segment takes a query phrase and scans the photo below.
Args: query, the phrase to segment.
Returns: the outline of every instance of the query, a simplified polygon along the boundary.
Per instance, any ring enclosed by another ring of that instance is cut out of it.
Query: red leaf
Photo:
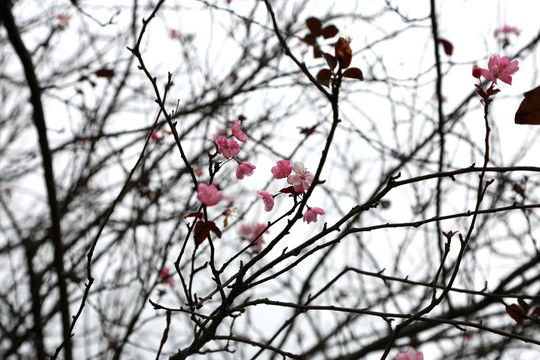
[[[321,30],[322,24],[320,20],[314,17],[311,17],[306,20],[306,24],[311,33],[315,36],[319,36],[321,34]]]
[[[321,69],[317,75],[317,80],[323,85],[327,87],[329,87],[330,83],[331,75],[332,77],[332,72],[328,69]]]
[[[512,186],[514,192],[515,192],[523,197],[525,197],[525,194],[523,189],[519,183],[514,183]]]
[[[453,45],[448,40],[441,38],[439,38],[439,43],[443,46],[444,52],[447,54],[445,55],[451,56],[453,52]]]
[[[338,61],[340,61],[343,69],[347,68],[350,64],[352,59],[352,50],[350,44],[351,39],[349,38],[346,39],[342,37],[340,37],[334,46],[335,50],[335,56]]]
[[[363,74],[361,70],[358,68],[354,67],[348,69],[343,72],[343,77],[346,77],[360,80],[364,80]]]
[[[318,58],[322,57],[322,53],[319,48],[318,46],[314,46],[313,51],[314,58]]]
[[[305,135],[308,136],[316,132],[316,128],[317,128],[319,124],[317,124],[310,127],[301,127],[300,129],[300,133]]]
[[[293,186],[289,186],[291,187],[283,188],[278,192],[283,193],[288,193],[293,194],[297,192],[295,191]]]
[[[314,45],[316,43],[315,38],[316,37],[312,35],[314,34],[306,34],[302,40],[306,43],[310,45]]]
[[[194,233],[194,238],[197,244],[201,244],[210,234],[212,232],[219,238],[221,238],[221,232],[220,230],[213,221],[206,221],[200,220],[195,224]]]
[[[522,309],[523,309],[524,313],[528,313],[530,307],[523,299],[519,298],[517,300]]]
[[[336,36],[339,31],[337,27],[333,25],[329,25],[327,26],[321,30],[321,35],[326,39]]]
[[[518,305],[514,304],[509,305],[511,306],[506,306],[506,312],[519,324],[523,324],[525,318],[525,314],[521,308]]]
[[[209,229],[205,226],[205,222],[201,220],[202,221],[198,221],[195,225],[194,232],[194,238],[196,242],[196,244],[200,244],[207,238],[209,234]]]
[[[221,238],[221,233],[220,229],[216,226],[215,222],[211,221],[208,221],[206,224],[206,225],[210,231],[211,231],[219,238]]]
[[[322,54],[324,57],[331,70],[333,70],[336,66],[337,64],[337,60],[332,55],[325,52],[322,52]]]
[[[110,69],[103,68],[95,71],[96,76],[100,77],[111,78],[113,77],[115,73],[114,70]]]

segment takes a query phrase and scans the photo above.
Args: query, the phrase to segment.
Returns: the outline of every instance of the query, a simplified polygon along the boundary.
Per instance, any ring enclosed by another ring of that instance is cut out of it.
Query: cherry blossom
[[[154,131],[150,134],[150,138],[154,141],[159,143],[163,138],[155,131]]]
[[[258,237],[257,241],[253,245],[255,250],[258,252],[262,249],[263,242],[263,233],[269,233],[269,229],[265,231],[267,225],[263,223],[258,223],[256,224],[245,224],[240,227],[240,237],[245,240],[252,242]]]
[[[70,22],[70,17],[69,15],[64,13],[61,13],[56,16],[59,23],[59,26],[61,30],[62,30],[68,27]]]
[[[288,160],[280,160],[276,163],[278,164],[272,168],[271,171],[274,176],[275,179],[280,179],[288,177],[291,173],[292,172],[292,168],[290,165],[290,161]]]
[[[516,36],[519,35],[520,32],[518,28],[516,27],[511,26],[507,25],[502,26],[504,27],[499,28],[494,31],[494,37],[498,37],[501,34],[507,35],[508,34],[515,34]]]
[[[273,209],[274,205],[274,199],[273,195],[268,192],[259,190],[258,192],[257,190],[258,196],[261,200],[262,198],[265,207],[265,211],[269,212]]]
[[[197,199],[207,206],[214,206],[220,201],[222,197],[222,193],[218,190],[216,186],[212,184],[208,185],[204,183],[199,183],[198,186]]]
[[[216,143],[218,147],[218,153],[222,155],[227,159],[229,159],[234,156],[238,155],[239,151],[240,151],[238,143],[233,139],[227,139],[227,138],[223,136],[216,140]]]
[[[406,350],[408,351],[398,353],[395,358],[395,360],[423,360],[423,353],[420,351],[418,351],[413,348],[410,348]]]
[[[251,176],[253,173],[253,171],[256,167],[252,164],[248,162],[242,162],[242,164],[241,162],[237,168],[236,173],[236,175],[237,179],[241,180],[242,179],[246,176]]]
[[[233,124],[232,128],[232,132],[233,136],[237,138],[240,141],[245,143],[249,138],[248,137],[240,128],[241,124],[241,120],[236,120]]]
[[[303,221],[308,223],[313,222],[317,222],[317,215],[324,215],[325,211],[321,208],[317,207],[308,207],[308,209],[304,215],[303,216]]]
[[[179,39],[183,36],[182,35],[179,31],[175,29],[171,29],[169,32],[169,37],[174,40],[175,39]]]
[[[159,284],[163,284],[167,285],[167,284],[173,287],[175,286],[174,279],[173,279],[169,269],[168,267],[163,267],[160,272],[159,277]]]
[[[473,69],[473,76],[478,78],[480,75],[488,80],[492,81],[496,84],[498,79],[510,85],[512,84],[512,75],[519,69],[517,60],[510,61],[509,57],[500,57],[497,53],[496,55],[491,56],[488,63],[488,69],[486,69],[475,67]]]
[[[225,127],[219,127],[212,136],[213,139],[217,139],[223,136],[226,136],[227,134],[227,132]]]
[[[303,163],[299,162],[294,162],[292,166],[292,170],[296,173],[288,176],[287,181],[290,185],[293,185],[295,192],[301,193],[307,190],[313,181],[313,177],[310,173],[305,167]]]

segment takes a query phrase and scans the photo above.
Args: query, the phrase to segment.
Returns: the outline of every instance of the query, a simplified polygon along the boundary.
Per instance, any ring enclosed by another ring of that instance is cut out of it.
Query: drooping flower
[[[308,207],[308,209],[303,216],[303,221],[308,223],[313,222],[317,222],[317,215],[324,215],[325,211],[321,208],[317,207]]]
[[[218,153],[222,155],[227,159],[229,159],[234,156],[238,155],[239,151],[240,151],[238,143],[233,139],[227,139],[227,138],[223,136],[216,140],[216,143],[218,147]]]
[[[242,162],[242,164],[241,162],[237,168],[236,173],[236,175],[237,179],[241,180],[242,179],[246,176],[251,176],[253,173],[253,171],[256,167],[252,164],[248,162]]]
[[[287,181],[290,185],[293,185],[295,192],[301,193],[307,190],[313,181],[313,177],[310,173],[305,167],[303,163],[299,162],[294,162],[292,166],[292,170],[296,173],[288,176]]]
[[[501,34],[507,35],[508,34],[512,34],[512,33],[518,36],[520,32],[518,28],[516,27],[510,26],[505,24],[505,25],[500,28],[497,28],[494,32],[494,37],[498,37]]]
[[[269,212],[273,209],[274,205],[274,198],[272,194],[268,192],[259,190],[257,191],[259,199],[262,199],[265,207],[265,211]]]
[[[240,237],[244,240],[250,241],[251,242],[255,240],[259,235],[259,237],[253,245],[255,250],[258,252],[262,249],[263,242],[263,233],[269,233],[269,229],[265,231],[267,225],[262,223],[258,223],[256,224],[245,224],[240,227]]]
[[[222,193],[218,190],[216,186],[212,184],[208,185],[204,183],[199,183],[198,186],[197,199],[207,206],[214,206],[220,201],[222,197]]]
[[[500,57],[497,53],[496,55],[491,56],[488,62],[488,69],[478,68],[473,68],[473,76],[478,77],[478,73],[479,74],[488,80],[492,81],[496,84],[498,79],[510,85],[512,84],[512,75],[519,70],[518,64],[518,60],[509,61],[511,60],[507,57]]]
[[[240,128],[241,124],[241,120],[236,120],[233,124],[232,128],[232,132],[233,136],[237,138],[240,141],[245,143],[249,138],[248,137]]]
[[[291,173],[292,172],[292,168],[290,165],[290,161],[288,160],[279,160],[278,162],[277,160],[277,165],[272,168],[271,171],[274,176],[275,179],[280,179],[288,177]]]
[[[173,279],[169,269],[168,267],[163,267],[160,272],[159,277],[159,284],[163,284],[167,285],[167,284],[173,287],[175,286],[174,279]]]
[[[423,360],[423,353],[420,351],[418,351],[413,348],[410,348],[406,350],[408,351],[398,353],[395,358],[395,360]]]

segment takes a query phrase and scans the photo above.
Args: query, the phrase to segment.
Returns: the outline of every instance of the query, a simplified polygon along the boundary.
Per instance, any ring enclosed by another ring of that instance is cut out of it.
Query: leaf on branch
[[[296,194],[296,191],[295,191],[293,186],[288,186],[290,187],[283,188],[278,192],[283,193]]]
[[[300,133],[305,135],[307,136],[311,135],[316,132],[316,128],[317,128],[319,124],[317,124],[310,127],[300,127]]]
[[[323,85],[327,87],[329,87],[330,83],[331,75],[332,77],[332,72],[328,69],[321,69],[317,75],[317,80]]]
[[[322,52],[322,54],[324,57],[331,70],[333,70],[337,65],[337,61],[335,57],[328,53],[324,52]]]
[[[112,78],[115,74],[114,70],[105,68],[103,68],[95,71],[95,74],[97,77]]]
[[[311,17],[306,20],[306,24],[311,33],[315,36],[319,36],[321,33],[321,29],[322,25],[321,21],[317,18],[313,17]]]
[[[321,51],[319,47],[318,46],[314,46],[313,49],[313,54],[314,58],[321,58],[323,56]]]
[[[321,30],[321,35],[326,39],[336,36],[339,31],[337,27],[333,25],[329,25],[327,26]]]
[[[525,319],[526,319],[526,314],[523,309],[516,304],[511,304],[510,306],[506,306],[506,311],[517,323],[521,325],[523,324]]]
[[[363,81],[364,79],[364,77],[362,71],[358,68],[354,67],[348,69],[343,72],[343,77],[351,78],[356,79]]]
[[[312,33],[305,35],[303,39],[302,40],[309,45],[315,45],[316,41],[315,35],[314,37]]]
[[[443,46],[444,52],[447,54],[445,55],[451,56],[453,52],[453,47],[452,43],[445,39],[441,38],[439,38],[439,43]]]

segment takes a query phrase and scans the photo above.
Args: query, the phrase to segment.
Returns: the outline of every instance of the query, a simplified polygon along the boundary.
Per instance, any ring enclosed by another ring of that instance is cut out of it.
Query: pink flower
[[[282,160],[278,161],[276,166],[271,169],[272,174],[274,175],[275,179],[281,179],[289,176],[292,171],[292,167],[290,165],[290,161],[288,160]]]
[[[232,128],[232,132],[233,136],[237,138],[240,141],[245,143],[249,138],[248,137],[240,128],[241,124],[241,120],[236,120],[233,124]]]
[[[150,135],[150,137],[153,141],[158,142],[160,142],[163,138],[159,136],[159,134],[157,132],[153,131]]]
[[[515,27],[507,25],[502,26],[504,27],[499,28],[494,31],[494,37],[498,37],[500,34],[504,34],[505,35],[513,33],[517,36],[519,35],[520,31]]]
[[[229,5],[232,1],[233,0],[226,0]]]
[[[217,151],[227,159],[229,159],[234,156],[238,155],[239,151],[240,151],[238,143],[233,139],[227,139],[227,138],[223,136],[216,140],[217,147],[218,145],[218,149]]]
[[[241,226],[240,231],[240,237],[245,240],[247,240],[251,242],[255,240],[259,236],[253,246],[258,253],[262,248],[263,242],[263,233],[269,233],[269,229],[265,231],[267,225],[262,223],[255,224],[245,224]]]
[[[213,206],[217,204],[222,198],[222,194],[215,185],[208,185],[204,183],[199,183],[198,186],[197,199],[207,206]]]
[[[58,21],[59,21],[59,26],[62,30],[68,27],[69,25],[70,20],[70,16],[69,15],[64,13],[61,13],[56,16]]]
[[[395,360],[423,360],[423,353],[412,348],[408,348],[406,352],[401,352],[396,355]]]
[[[227,135],[227,131],[226,131],[225,127],[219,127],[216,131],[212,136],[213,139],[217,139],[223,136],[225,136]]]
[[[325,213],[323,209],[318,207],[311,207],[313,208],[308,207],[308,209],[304,215],[303,216],[303,221],[308,223],[313,222],[317,222],[317,215],[324,215]]]
[[[259,190],[258,192],[257,190],[258,196],[261,200],[262,198],[265,207],[265,211],[269,212],[273,209],[274,205],[274,199],[273,195],[268,192]]]
[[[169,37],[174,40],[176,39],[180,39],[182,37],[181,33],[177,30],[175,29],[171,29],[169,32]]]
[[[517,60],[510,61],[509,57],[500,57],[497,53],[496,55],[491,56],[488,63],[488,69],[478,68],[480,69],[475,71],[473,67],[473,76],[479,72],[485,78],[496,83],[498,79],[510,85],[511,85],[512,81],[512,75],[519,69]]]
[[[244,178],[244,176],[251,176],[253,173],[253,171],[256,167],[252,164],[248,162],[241,162],[237,168],[236,173],[236,178],[240,180]]]
[[[169,268],[165,267],[163,267],[160,272],[159,277],[159,284],[168,284],[173,287],[175,286],[174,280],[171,275],[170,272]]]
[[[313,177],[310,173],[305,167],[303,163],[299,162],[294,162],[292,168],[296,174],[288,176],[287,181],[290,185],[293,185],[295,192],[301,193],[307,190],[313,181]]]

